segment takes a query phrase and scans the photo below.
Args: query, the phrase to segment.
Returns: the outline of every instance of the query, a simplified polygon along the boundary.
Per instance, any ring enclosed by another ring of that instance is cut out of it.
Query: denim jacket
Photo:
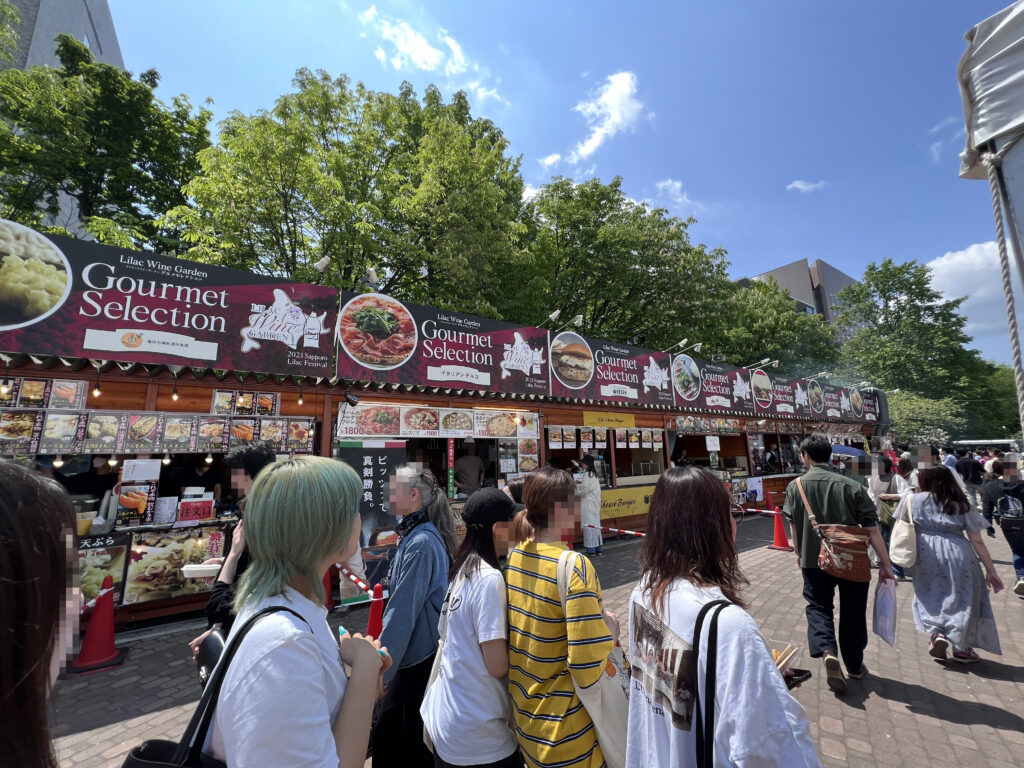
[[[384,614],[381,643],[386,646],[394,662],[384,679],[384,683],[389,683],[397,671],[424,661],[436,652],[439,640],[438,623],[448,583],[449,556],[440,534],[431,522],[427,521],[418,525],[401,540],[392,565],[388,601]]]

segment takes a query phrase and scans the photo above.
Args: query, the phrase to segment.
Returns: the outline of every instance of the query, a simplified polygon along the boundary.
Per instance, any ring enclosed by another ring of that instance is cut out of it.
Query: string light
[[[176,402],[179,400],[179,397],[177,385],[177,376],[174,376],[174,384],[171,399]]]
[[[303,405],[304,401],[302,393],[302,384],[300,381],[299,386],[299,391],[298,398],[297,402],[299,406]]]
[[[213,462],[213,457],[211,453],[208,453],[205,458],[205,463],[208,464],[212,464]]]
[[[100,376],[98,368],[94,387],[92,391],[92,395],[97,398],[101,396]]]
[[[116,456],[111,456],[108,460],[108,465],[112,467],[116,466],[119,462],[119,461]]]
[[[53,467],[58,469],[64,466],[64,461],[61,455],[57,455],[53,461],[52,464]]]
[[[169,465],[171,461],[171,459],[169,455],[165,453],[161,461],[164,466]]]

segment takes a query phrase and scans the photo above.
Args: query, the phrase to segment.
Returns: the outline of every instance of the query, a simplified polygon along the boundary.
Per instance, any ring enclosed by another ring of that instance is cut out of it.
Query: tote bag
[[[913,496],[907,496],[900,505],[905,507],[903,514],[898,514],[898,519],[894,525],[890,542],[890,560],[895,564],[904,568],[911,567],[916,563],[917,553],[917,546],[916,529],[912,518]]]
[[[599,744],[608,768],[624,768],[626,761],[626,747],[630,676],[630,669],[621,647],[615,646],[610,654],[604,672],[596,683],[587,688],[580,688],[570,673],[575,691],[594,724]],[[558,566],[557,579],[558,591],[564,615],[566,611],[566,598],[571,570],[580,554],[568,549],[560,555]]]
[[[869,540],[869,531],[861,527],[836,524],[819,524],[801,483],[801,478],[797,478],[796,484],[813,529],[820,539],[818,566],[821,570],[838,578],[859,582],[869,582],[871,578],[870,562],[867,551]]]

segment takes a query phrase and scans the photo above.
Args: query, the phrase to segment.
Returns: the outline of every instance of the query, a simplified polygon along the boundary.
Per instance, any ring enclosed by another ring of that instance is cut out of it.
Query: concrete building
[[[89,48],[96,60],[124,68],[122,55],[107,0],[12,0],[20,15],[18,30],[19,44],[13,67],[24,69],[39,65],[59,67],[55,51],[55,38],[60,34],[68,34],[84,42]]]
[[[788,292],[801,310],[809,314],[821,314],[830,325],[837,320],[831,310],[840,289],[859,281],[819,258],[810,265],[806,259],[800,259],[784,266],[738,281],[742,284],[755,280],[764,282],[773,277],[780,288]]]

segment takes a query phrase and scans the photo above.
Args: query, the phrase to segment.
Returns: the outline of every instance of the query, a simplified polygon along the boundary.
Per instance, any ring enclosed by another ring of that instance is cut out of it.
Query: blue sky
[[[465,89],[476,114],[492,118],[506,132],[529,186],[538,187],[554,175],[607,180],[621,174],[627,194],[697,218],[690,232],[694,241],[727,249],[735,278],[804,258],[822,258],[857,278],[873,259],[918,260],[936,268],[935,286],[950,296],[970,295],[965,311],[976,346],[991,359],[1010,360],[993,237],[994,227],[987,184],[957,178],[964,118],[955,73],[967,29],[1006,5],[1007,0],[830,3],[814,0],[648,3],[373,2],[358,0],[140,3],[135,0],[109,0],[126,66],[135,73],[154,67],[162,74],[161,97],[185,92],[196,104],[209,97],[218,120],[231,110],[250,112],[271,106],[299,67],[320,68],[392,93],[406,79],[420,92],[433,82],[447,95]]]

